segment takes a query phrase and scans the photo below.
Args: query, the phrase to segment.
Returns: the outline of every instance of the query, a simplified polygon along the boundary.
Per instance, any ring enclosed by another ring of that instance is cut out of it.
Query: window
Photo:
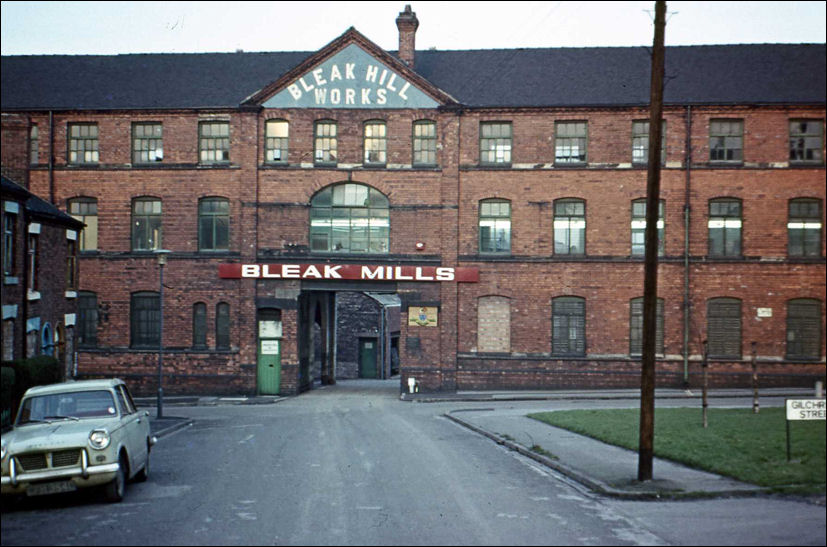
[[[131,327],[131,347],[141,347],[158,348],[161,340],[160,323],[160,299],[157,292],[138,292],[132,294],[131,299],[130,319]]]
[[[314,160],[316,164],[337,164],[337,125],[335,121],[316,121],[314,131],[315,138],[314,141]]]
[[[98,209],[97,199],[91,198],[77,198],[68,201],[69,214],[86,225],[80,233],[79,242],[79,251],[93,251],[98,249]]]
[[[71,239],[67,239],[66,264],[66,290],[68,291],[77,289],[77,242]]]
[[[710,161],[715,162],[743,162],[743,120],[710,120]]]
[[[556,356],[585,356],[585,299],[577,297],[559,297],[552,300],[552,354]]]
[[[511,250],[510,240],[511,236],[510,201],[493,199],[480,201],[479,218],[479,253],[484,254],[510,254]]]
[[[229,226],[230,222],[229,211],[229,200],[222,198],[207,198],[199,200],[199,251],[229,251]]]
[[[15,255],[16,245],[17,223],[18,216],[6,209],[3,213],[3,272],[5,277],[10,277],[14,276],[16,272]],[[3,202],[5,207],[10,202]]]
[[[791,163],[823,163],[822,149],[823,145],[823,120],[790,120],[789,124],[790,132],[790,154],[789,158]]]
[[[480,163],[484,165],[510,165],[511,161],[512,141],[512,126],[510,122],[481,122],[480,127]]]
[[[81,348],[93,348],[97,346],[98,307],[96,293],[87,291],[80,291],[78,294],[78,315],[76,324],[78,340],[78,346]]]
[[[83,124],[69,124],[68,161],[72,164],[98,163],[99,159],[98,143],[98,128],[97,124],[91,123]]]
[[[199,122],[199,154],[200,162],[205,164],[226,163],[230,161],[230,155],[229,122]]]
[[[413,166],[433,166],[437,164],[436,157],[437,142],[436,127],[436,123],[428,120],[418,121],[413,123]]]
[[[216,349],[230,349],[230,304],[221,302],[216,306]]]
[[[41,349],[40,354],[43,355],[54,356],[54,348],[55,346],[51,327],[50,323],[46,322],[43,326],[41,332]]]
[[[640,199],[632,202],[631,239],[631,252],[632,256],[645,256],[645,233],[647,222],[646,214],[647,204],[646,199]],[[657,224],[658,234],[658,255],[663,257],[664,251],[664,215],[665,201],[659,200],[659,219]]]
[[[133,201],[132,220],[132,251],[151,251],[161,248],[162,228],[162,201],[151,198],[138,198]]]
[[[207,322],[206,303],[200,302],[193,305],[193,341],[192,343],[194,348],[207,348]]]
[[[161,123],[133,123],[132,128],[133,145],[132,150],[132,164],[141,164],[159,162],[163,160],[163,131]]]
[[[30,129],[29,142],[30,150],[30,154],[29,161],[31,165],[37,165],[39,162],[39,132],[37,124],[33,124]]]
[[[648,165],[649,149],[649,121],[632,121],[632,158],[633,164],[644,165]],[[665,164],[666,158],[666,122],[662,120],[661,129],[661,164]]]
[[[364,124],[364,165],[383,166],[387,163],[387,149],[386,126],[385,122],[381,121],[371,121]]]
[[[708,356],[714,358],[741,359],[741,301],[733,298],[715,298],[708,301],[707,316],[707,328]]]
[[[788,234],[788,252],[791,257],[821,257],[821,234],[822,230],[821,215],[821,200],[802,198],[790,200],[789,205]]]
[[[478,298],[478,323],[477,327],[478,339],[478,352],[510,352],[510,298],[499,296],[486,296]]]
[[[787,305],[787,314],[786,355],[787,359],[800,360],[819,360],[821,352],[821,337],[822,333],[821,320],[821,301],[813,299],[795,299],[789,301]]]
[[[715,257],[736,257],[741,256],[741,249],[742,217],[740,200],[734,199],[718,199],[709,201],[709,217],[708,221],[709,243],[709,255]]]
[[[643,321],[644,317],[643,308],[643,297],[631,300],[630,305],[630,355],[634,356],[638,356],[642,355],[643,349]],[[664,300],[658,297],[656,307],[656,354],[664,355]]]
[[[585,255],[585,231],[586,227],[585,202],[578,199],[564,199],[555,201],[554,208],[554,253],[561,255]]]
[[[283,120],[268,120],[265,125],[265,162],[272,163],[288,163],[289,122]]]
[[[311,231],[310,235],[311,251],[318,252],[357,253],[368,253],[387,254],[389,247],[389,203],[387,198],[379,191],[364,185],[352,183],[345,183],[329,187],[316,194],[311,201]]]
[[[28,237],[28,275],[27,286],[28,290],[33,292],[37,290],[39,286],[38,279],[38,247],[39,239],[37,235],[30,233]]]
[[[587,162],[587,122],[556,122],[555,126],[556,130],[555,147],[555,163],[560,164],[578,164]]]

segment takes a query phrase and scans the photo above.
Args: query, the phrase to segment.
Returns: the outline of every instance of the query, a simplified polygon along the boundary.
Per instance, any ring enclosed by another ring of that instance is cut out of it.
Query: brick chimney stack
[[[406,5],[404,11],[400,13],[396,20],[396,24],[399,31],[399,48],[398,55],[400,59],[412,69],[414,68],[415,45],[415,34],[419,24],[416,14],[411,9],[411,5]]]

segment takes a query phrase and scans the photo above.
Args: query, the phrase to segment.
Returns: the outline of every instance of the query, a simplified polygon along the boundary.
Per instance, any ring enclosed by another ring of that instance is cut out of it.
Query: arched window
[[[584,356],[586,348],[585,333],[585,299],[578,297],[560,297],[552,299],[552,354],[556,356]]]
[[[643,297],[630,300],[630,355],[635,356],[640,356],[643,352]],[[656,307],[656,354],[660,355],[664,354],[664,300],[658,297]]]
[[[578,199],[562,199],[554,201],[554,255],[585,255],[586,224],[585,201]]]
[[[708,235],[709,241],[709,255],[716,257],[737,257],[742,255],[742,209],[741,200],[733,198],[722,198],[709,201]]]
[[[788,234],[788,252],[791,257],[821,257],[821,241],[822,223],[821,200],[809,198],[799,198],[789,201]]]
[[[41,354],[45,355],[54,356],[54,342],[52,332],[52,330],[50,325],[47,321],[42,328],[41,335]]]
[[[223,302],[216,305],[216,349],[230,349],[230,304]]]
[[[723,358],[740,359],[742,354],[741,327],[741,300],[732,298],[713,298],[708,301],[707,314],[707,326],[708,356],[716,358]]]
[[[159,292],[136,292],[131,295],[130,317],[131,335],[131,347],[140,348],[158,348],[161,340],[160,317],[160,303]]]
[[[77,343],[79,348],[93,348],[97,346],[98,310],[97,294],[89,291],[78,291],[78,313],[76,326],[78,341]]]
[[[794,360],[819,360],[821,352],[821,336],[823,332],[821,325],[821,301],[816,299],[794,299],[787,302],[786,358]]]
[[[365,185],[353,183],[344,183],[328,187],[315,195],[311,201],[311,230],[310,235],[311,251],[317,252],[388,254],[389,248],[389,201],[381,192]]]
[[[98,249],[98,202],[97,198],[81,197],[68,200],[68,211],[70,215],[84,223],[86,225],[80,233],[79,248],[80,251],[93,251]]]
[[[206,348],[207,344],[207,321],[206,304],[202,302],[199,302],[193,305],[193,337],[192,344],[193,348]]]
[[[149,197],[141,197],[133,200],[132,207],[132,251],[149,251],[161,249],[162,229],[162,203],[160,199]]]

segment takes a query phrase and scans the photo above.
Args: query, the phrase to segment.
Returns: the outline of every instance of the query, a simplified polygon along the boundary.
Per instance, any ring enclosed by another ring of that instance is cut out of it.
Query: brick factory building
[[[80,239],[77,339],[79,377],[120,376],[148,394],[155,390],[160,346],[167,393],[292,394],[343,378],[399,376],[401,388],[413,377],[423,391],[637,387],[640,367],[650,55],[647,47],[415,51],[416,16],[407,8],[398,16],[399,52],[386,52],[352,27],[317,52],[2,57],[3,164],[25,161],[29,189],[86,224]],[[717,386],[749,386],[754,361],[762,386],[811,385],[825,376],[825,44],[667,47],[663,153],[657,383],[661,388],[699,385],[704,339],[708,342],[710,381]],[[8,152],[6,115],[27,126],[23,159]]]

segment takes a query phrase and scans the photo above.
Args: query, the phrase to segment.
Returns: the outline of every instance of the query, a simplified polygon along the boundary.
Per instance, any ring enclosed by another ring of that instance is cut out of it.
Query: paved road
[[[600,498],[543,467],[449,421],[441,415],[458,404],[418,404],[399,401],[397,388],[386,389],[384,383],[353,383],[322,389],[271,405],[168,408],[167,413],[193,417],[196,424],[162,439],[154,452],[150,481],[129,486],[124,503],[109,506],[93,495],[27,500],[15,507],[3,507],[1,544],[55,544],[78,545],[144,544],[373,545],[377,544],[594,545],[736,544],[749,545],[825,545],[824,508],[801,501],[769,497],[685,502],[625,502]],[[507,404],[509,411],[543,408],[548,402]]]

